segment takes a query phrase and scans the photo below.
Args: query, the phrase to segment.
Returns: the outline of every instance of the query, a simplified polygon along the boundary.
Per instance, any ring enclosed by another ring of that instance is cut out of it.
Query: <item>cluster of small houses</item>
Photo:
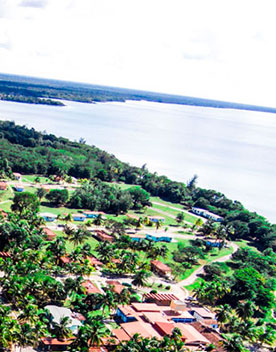
[[[111,330],[111,336],[103,339],[101,346],[92,348],[90,352],[95,351],[104,352],[111,351],[121,342],[128,341],[137,333],[144,338],[156,338],[161,340],[164,336],[170,336],[175,328],[179,329],[182,335],[181,339],[189,350],[194,351],[204,350],[204,348],[210,344],[214,345],[217,351],[222,351],[220,344],[222,338],[218,330],[218,323],[213,312],[204,307],[201,307],[189,301],[180,301],[174,294],[154,293],[146,293],[143,298],[143,303],[134,302],[129,305],[119,305],[114,315],[114,320],[119,327]],[[53,321],[59,323],[63,317],[70,317],[70,328],[73,334],[77,333],[79,328],[85,319],[81,314],[73,312],[67,308],[50,305],[45,307],[49,310],[53,317]],[[41,340],[41,350],[66,350],[74,340],[75,337],[61,341],[55,338],[46,337]],[[86,294],[91,294],[100,293],[103,291],[87,279],[83,284]],[[118,282],[107,280],[106,283],[113,291],[119,293],[126,287]]]

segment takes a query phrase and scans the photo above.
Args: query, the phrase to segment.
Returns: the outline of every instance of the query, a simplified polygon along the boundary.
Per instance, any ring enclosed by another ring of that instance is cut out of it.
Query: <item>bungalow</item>
[[[14,172],[13,175],[16,180],[20,181],[22,177],[23,176],[19,173]]]
[[[50,229],[48,227],[44,227],[43,230],[44,233],[47,237],[48,241],[51,241],[55,239],[56,238],[56,234]]]
[[[3,218],[7,218],[8,215],[4,210],[0,208],[0,216],[5,217]]]
[[[207,245],[214,248],[222,248],[224,245],[224,241],[220,240],[210,239],[205,239],[205,241],[206,245]]]
[[[57,215],[50,213],[40,213],[40,215],[43,219],[44,217],[44,220],[48,222],[52,222],[56,220],[57,216]]]
[[[170,243],[172,241],[172,237],[166,236],[155,236],[148,234],[146,235],[146,239],[156,242],[165,242]]]
[[[5,182],[0,182],[0,190],[6,190],[7,188],[7,183]]]
[[[157,260],[153,260],[152,262],[151,260],[151,269],[155,272],[162,276],[167,276],[171,274],[172,273],[172,269],[167,265],[163,263],[162,262]]]
[[[198,215],[201,216],[206,217],[204,218],[210,219],[217,222],[222,222],[223,220],[223,218],[222,217],[218,215],[208,211],[208,210],[200,208],[194,207],[193,206],[192,211],[193,213]]]
[[[96,268],[103,266],[103,265],[104,264],[95,257],[91,256],[86,258],[89,262],[90,264]]]
[[[153,223],[161,222],[165,222],[165,218],[160,216],[149,216],[148,218],[150,222],[155,222]]]
[[[75,338],[65,339],[63,339],[63,340],[51,337],[45,337],[41,339],[40,349],[43,351],[67,351],[69,346],[71,345]]]
[[[46,308],[44,309],[48,309],[53,318],[53,322],[60,324],[62,318],[67,317],[69,318],[68,325],[69,329],[74,333],[77,333],[80,326],[82,325],[81,320],[83,320],[81,316],[81,318],[77,316],[79,318],[74,317],[76,316],[70,309],[64,307],[60,307],[55,305],[48,305],[44,307]]]
[[[195,317],[196,321],[198,321],[207,325],[215,329],[219,328],[218,327],[218,323],[215,317],[215,314],[207,309],[208,308],[200,307],[191,307],[189,310],[190,313]]]
[[[119,282],[120,281],[112,280],[107,280],[106,283],[107,285],[111,286],[111,291],[120,295],[121,293],[126,287]]]
[[[84,221],[86,218],[86,216],[82,214],[72,214],[72,217],[74,221]]]
[[[130,235],[130,237],[132,241],[139,242],[145,239],[146,238],[145,235],[133,234],[134,235]]]
[[[95,219],[96,218],[100,215],[102,215],[102,216],[106,214],[102,212],[92,211],[83,211],[83,213],[87,218],[91,218]]]
[[[16,184],[12,187],[14,187],[15,191],[19,192],[23,192],[24,190],[24,186],[20,184]]]
[[[173,294],[155,293],[146,293],[144,296],[144,298],[145,302],[154,303],[158,305],[159,306],[170,306],[173,301],[178,300],[178,298]]]
[[[95,235],[97,238],[98,239],[104,241],[113,242],[114,240],[114,238],[110,235],[104,231],[102,230],[95,230]]]
[[[101,293],[103,292],[95,285],[89,280],[85,280],[81,285],[84,289],[86,294],[90,294]]]

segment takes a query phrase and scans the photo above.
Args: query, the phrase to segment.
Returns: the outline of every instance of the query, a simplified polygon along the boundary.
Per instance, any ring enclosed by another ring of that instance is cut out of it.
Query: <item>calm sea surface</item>
[[[248,209],[259,212],[270,220],[276,223],[276,186],[275,182],[276,168],[276,114],[236,110],[220,109],[142,102],[87,104],[71,102],[64,102],[68,106],[62,107],[24,104],[0,101],[0,120],[12,120],[19,124],[69,138],[76,141],[81,137],[85,138],[88,144],[93,144],[115,155],[120,159],[134,165],[141,166],[146,163],[150,171],[156,171],[160,174],[164,174],[173,179],[185,182],[195,174],[199,174],[199,186],[220,190],[230,198],[240,200]]]

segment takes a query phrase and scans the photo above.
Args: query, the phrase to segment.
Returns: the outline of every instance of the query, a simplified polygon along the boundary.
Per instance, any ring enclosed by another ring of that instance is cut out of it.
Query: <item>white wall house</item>
[[[192,212],[196,214],[204,217],[208,219],[210,219],[217,222],[222,222],[223,220],[223,218],[222,217],[218,215],[208,211],[208,210],[200,208],[194,207],[192,208]]]

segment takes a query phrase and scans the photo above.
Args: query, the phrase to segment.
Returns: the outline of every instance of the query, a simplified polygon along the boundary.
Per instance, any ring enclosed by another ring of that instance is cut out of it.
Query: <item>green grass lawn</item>
[[[44,184],[50,183],[54,183],[53,181],[48,178],[43,176],[33,175],[22,175],[22,181],[25,182],[31,183],[35,183],[35,180],[38,176],[40,181],[39,183]]]
[[[169,208],[172,207],[177,208],[181,210],[184,210],[182,205],[180,204],[165,201],[158,197],[151,197],[151,201],[161,203],[162,205],[153,204],[153,207],[164,211],[174,216],[181,212],[180,211],[173,209]],[[190,213],[186,211],[185,212],[185,221],[189,222],[193,224],[196,222],[197,218]]]
[[[13,194],[9,187],[8,186],[7,190],[3,191],[0,191],[0,202],[6,201],[8,200],[12,200],[14,195]]]
[[[199,287],[200,287],[201,284],[204,280],[202,278],[198,277],[194,282],[193,284],[186,286],[183,287],[191,293],[196,289]]]

